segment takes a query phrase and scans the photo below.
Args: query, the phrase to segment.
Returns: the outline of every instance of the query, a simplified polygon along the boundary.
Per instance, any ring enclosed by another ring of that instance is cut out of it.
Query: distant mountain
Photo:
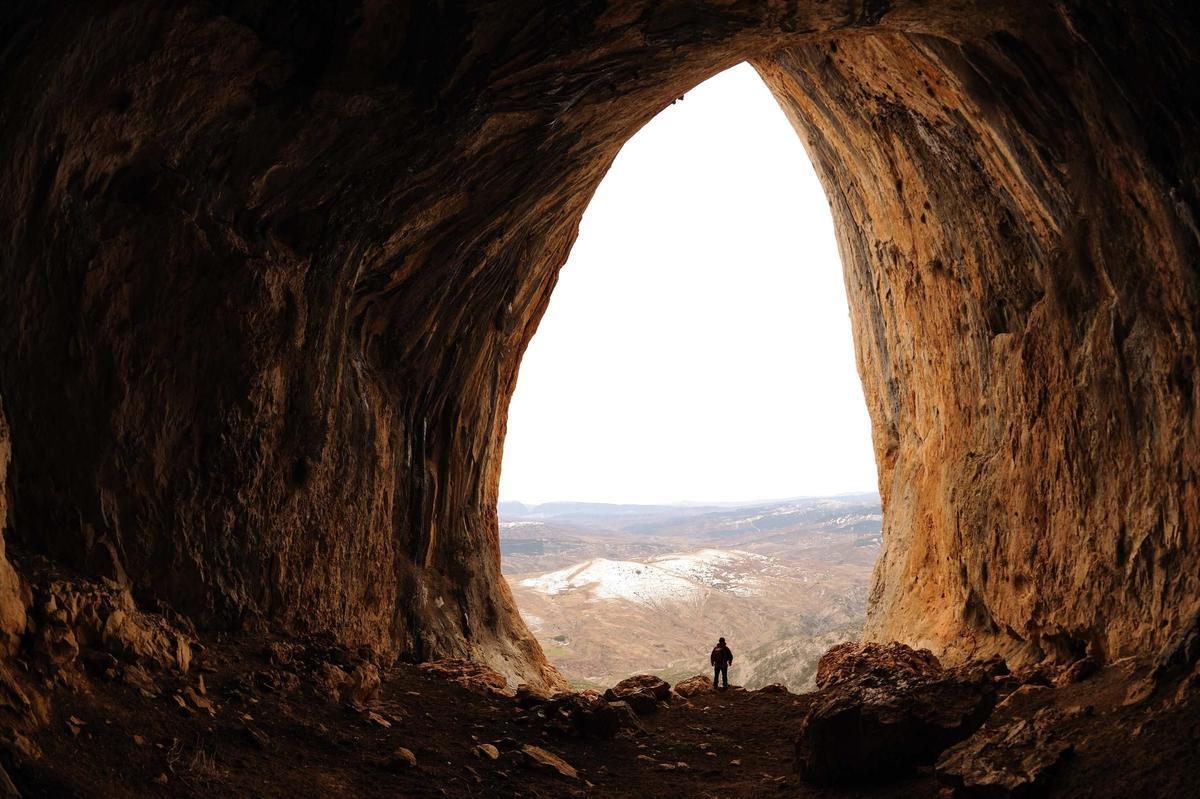
[[[521,522],[550,522],[583,530],[594,535],[609,532],[631,533],[641,536],[697,537],[712,536],[724,537],[811,529],[836,530],[851,533],[872,533],[881,530],[882,518],[879,497],[873,494],[856,494],[836,497],[800,498],[756,503],[734,504],[645,505],[572,502],[557,502],[534,505],[512,502],[503,503],[498,507],[503,533],[515,534]]]

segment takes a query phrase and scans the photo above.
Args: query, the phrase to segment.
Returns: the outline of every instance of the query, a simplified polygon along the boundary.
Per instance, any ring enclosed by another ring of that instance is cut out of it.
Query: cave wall
[[[845,266],[859,365],[871,414],[885,516],[884,549],[875,573],[867,637],[906,641],[957,657],[999,651],[1017,659],[1132,654],[1156,645],[1200,603],[1200,495],[1196,372],[1200,253],[1197,236],[1197,151],[1191,138],[1200,108],[1195,88],[1179,79],[1196,71],[1195,45],[1182,33],[1196,17],[1145,5],[1122,15],[1116,6],[1046,4],[1011,27],[959,42],[938,32],[856,34],[788,50],[758,63],[818,165],[833,209]]]
[[[877,574],[869,632],[961,651],[1011,641],[1033,650],[1054,636],[1149,646],[1195,598],[1194,341],[1196,164],[1186,141],[1197,104],[1179,79],[1196,65],[1181,33],[1194,23],[1172,4],[1045,4],[1020,2],[412,3],[126,2],[94,6],[17,2],[0,11],[0,281],[0,388],[12,427],[14,539],[85,571],[108,576],[213,626],[268,623],[287,630],[327,632],[413,658],[467,655],[510,676],[549,685],[558,679],[516,613],[500,572],[495,505],[506,410],[519,366],[592,193],[622,143],[664,106],[712,73],[752,58],[793,118],[824,177],[835,209],[887,508],[886,551]]]

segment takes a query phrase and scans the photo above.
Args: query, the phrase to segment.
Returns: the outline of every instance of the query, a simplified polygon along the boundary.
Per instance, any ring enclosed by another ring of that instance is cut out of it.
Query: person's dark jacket
[[[714,667],[719,666],[727,666],[733,662],[733,656],[731,651],[727,645],[719,644],[711,651],[710,662]]]

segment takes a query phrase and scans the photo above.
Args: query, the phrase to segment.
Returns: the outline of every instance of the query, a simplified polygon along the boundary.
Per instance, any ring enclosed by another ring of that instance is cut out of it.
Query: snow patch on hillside
[[[555,595],[574,590],[587,589],[593,599],[620,599],[647,604],[652,604],[666,600],[683,600],[692,598],[703,592],[704,586],[652,565],[627,561],[620,561],[598,558],[560,570],[522,580],[519,585],[537,590],[548,595]]]
[[[711,589],[742,596],[749,596],[756,593],[757,578],[752,572],[770,563],[771,559],[745,552],[709,549],[694,552],[665,555],[644,563],[596,558],[570,567],[521,580],[519,585],[552,596],[572,591],[587,591],[592,600],[619,599],[645,604],[695,599]]]

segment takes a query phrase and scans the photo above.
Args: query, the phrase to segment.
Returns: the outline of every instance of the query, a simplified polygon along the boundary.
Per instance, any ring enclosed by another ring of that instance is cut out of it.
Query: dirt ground
[[[334,701],[295,672],[272,661],[259,640],[230,638],[208,641],[187,675],[157,675],[157,698],[120,680],[82,675],[56,691],[50,724],[30,735],[43,755],[9,771],[23,797],[448,797],[471,796],[502,797],[899,797],[948,796],[928,770],[887,785],[823,791],[804,786],[792,773],[794,733],[809,701],[805,695],[734,690],[672,701],[642,720],[647,732],[600,742],[546,733],[508,697],[478,695],[443,677],[404,663],[385,670],[380,695],[366,705]],[[1111,666],[1089,680],[1063,688],[1043,690],[997,711],[998,716],[1029,714],[1044,706],[1093,708],[1070,716],[1061,732],[1077,750],[1057,778],[1051,795],[1067,797],[1198,796],[1200,792],[1200,717],[1195,693],[1179,703],[1160,699],[1125,707],[1126,691],[1142,670],[1136,663]],[[531,743],[554,753],[578,770],[577,780],[531,768],[510,750]],[[501,752],[497,760],[473,753],[477,743],[495,743]],[[412,750],[417,764],[409,767],[392,756],[398,746]]]

